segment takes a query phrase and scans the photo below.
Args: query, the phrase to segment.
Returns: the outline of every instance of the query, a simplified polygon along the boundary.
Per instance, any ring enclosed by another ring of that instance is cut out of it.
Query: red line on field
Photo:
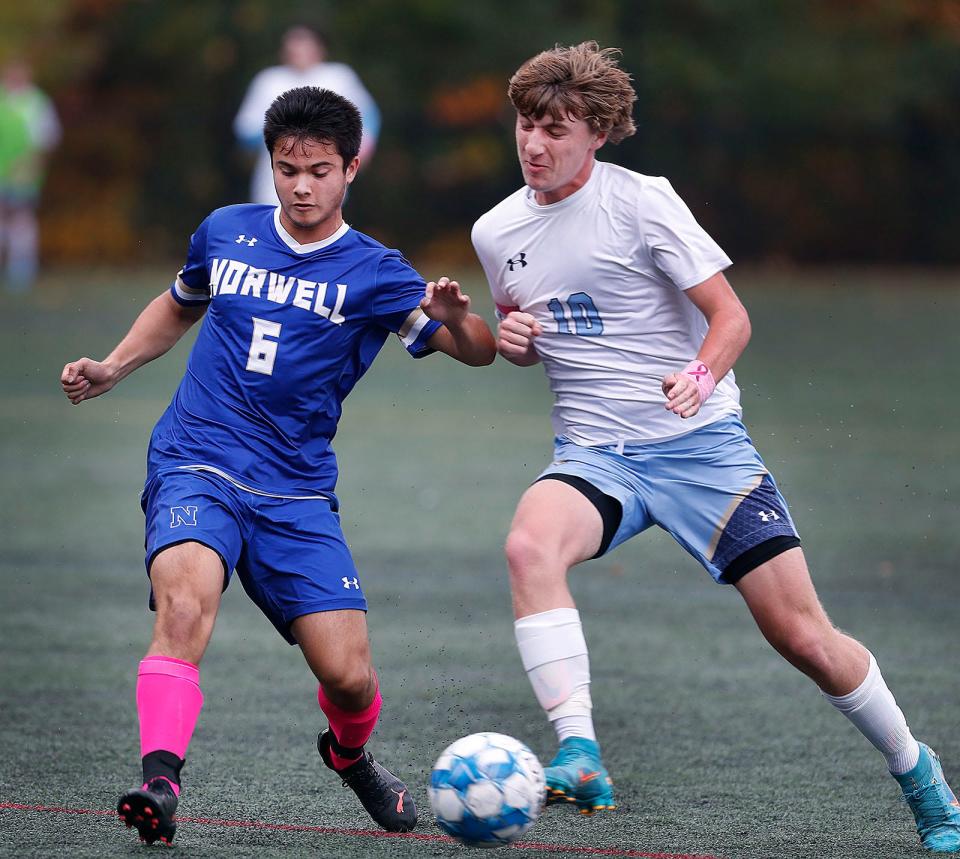
[[[306,832],[327,835],[399,839],[426,842],[457,843],[449,836],[419,833],[393,833],[380,830],[315,826],[310,825],[178,816],[176,822],[233,828],[245,828],[291,832]],[[625,857],[632,859],[718,859],[718,857],[702,854],[646,852],[632,849],[587,847],[539,842],[519,841],[511,845],[514,849],[541,850],[579,855]],[[103,816],[116,816],[116,811],[0,802],[0,810]]]

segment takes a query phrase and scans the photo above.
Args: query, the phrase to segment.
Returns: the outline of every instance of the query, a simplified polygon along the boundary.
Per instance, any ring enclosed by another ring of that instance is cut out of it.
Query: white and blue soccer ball
[[[497,848],[515,841],[532,827],[542,812],[545,800],[545,779],[542,766],[531,750],[520,741],[499,733],[485,732],[467,736],[456,741],[443,751],[432,769],[429,791],[430,802],[438,824],[448,835],[470,847]]]

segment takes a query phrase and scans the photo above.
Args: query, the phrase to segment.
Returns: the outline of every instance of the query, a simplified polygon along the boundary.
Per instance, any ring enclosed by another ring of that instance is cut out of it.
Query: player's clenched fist
[[[519,311],[511,311],[499,324],[497,345],[499,354],[513,363],[520,364],[535,364],[539,359],[534,343],[534,339],[542,334],[542,326],[531,314]]]
[[[65,365],[61,375],[61,384],[64,392],[69,400],[75,405],[83,401],[100,395],[110,390],[115,384],[115,376],[113,372],[106,364],[85,357]]]
[[[662,383],[662,390],[666,398],[665,408],[684,419],[694,416],[699,412],[701,406],[715,390],[716,384],[711,371],[703,362],[694,359],[679,373],[675,373],[665,376]]]
[[[662,389],[666,399],[665,408],[682,418],[688,418],[694,416],[699,411],[701,404],[700,395],[696,383],[688,377],[681,374],[670,374],[663,378]]]

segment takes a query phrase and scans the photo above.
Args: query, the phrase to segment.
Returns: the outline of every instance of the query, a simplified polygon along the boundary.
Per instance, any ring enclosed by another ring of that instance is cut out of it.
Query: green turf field
[[[106,813],[139,775],[133,683],[149,634],[139,501],[146,439],[183,369],[186,343],[102,399],[73,408],[58,391],[61,365],[83,354],[102,357],[168,275],[51,277],[31,298],[0,297],[2,361],[7,371],[1,403],[3,514],[0,568],[0,856],[146,856],[135,838]],[[933,744],[960,787],[960,681],[958,675],[960,580],[960,406],[953,377],[960,301],[956,273],[828,271],[734,276],[754,323],[754,338],[738,367],[747,425],[792,506],[823,599],[834,620],[870,645],[917,736]],[[734,590],[717,586],[663,534],[650,533],[574,573],[573,584],[591,648],[595,716],[620,803],[618,812],[586,819],[566,808],[550,808],[529,835],[531,856],[681,854],[862,859],[925,855],[879,755],[761,640]],[[407,779],[422,811],[419,833],[436,836],[424,790],[431,764],[445,744],[464,734],[491,729],[518,736],[547,761],[554,745],[516,656],[501,546],[516,499],[549,457],[548,393],[540,368],[464,368],[440,357],[412,362],[392,340],[346,405],[338,441],[344,526],[365,581],[374,651],[387,704],[370,748]],[[177,856],[455,856],[464,850],[440,840],[394,839],[346,832],[372,826],[351,795],[319,762],[313,745],[321,723],[312,682],[299,654],[281,640],[235,584],[229,589],[202,672],[206,703],[185,770]],[[484,285],[475,274],[464,282],[481,299]]]

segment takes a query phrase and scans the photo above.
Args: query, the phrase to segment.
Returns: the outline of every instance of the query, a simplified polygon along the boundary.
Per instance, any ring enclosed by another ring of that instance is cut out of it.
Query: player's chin
[[[320,223],[320,219],[313,217],[308,217],[303,213],[297,210],[287,212],[288,218],[293,225],[300,229],[309,229],[315,227]]]
[[[315,227],[322,223],[329,214],[316,206],[301,206],[291,205],[285,209],[287,216],[293,224],[299,228],[308,229]]]

